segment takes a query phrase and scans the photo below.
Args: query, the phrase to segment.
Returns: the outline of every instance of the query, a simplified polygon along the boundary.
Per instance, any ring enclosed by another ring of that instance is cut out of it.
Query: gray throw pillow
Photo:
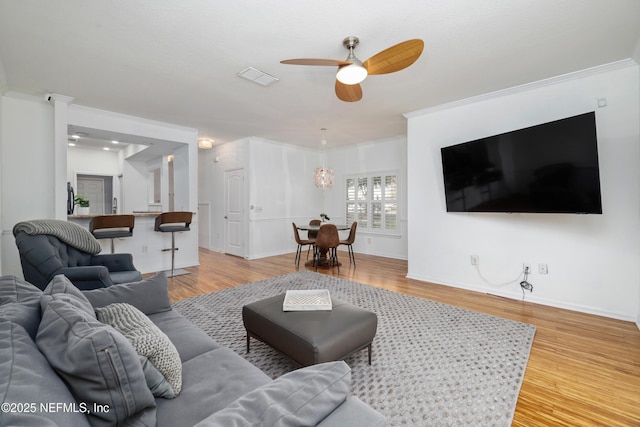
[[[147,386],[138,356],[129,341],[112,327],[97,321],[92,310],[90,315],[72,297],[67,300],[61,298],[55,299],[55,293],[53,298],[43,298],[43,314],[36,338],[36,344],[51,365],[64,380],[77,401],[83,402],[91,409],[87,415],[92,426],[135,425],[152,426],[156,424],[155,400]]]
[[[4,276],[0,278],[0,319],[15,322],[25,328],[32,339],[35,337],[40,321],[41,311],[40,306],[41,290],[29,283],[14,276]]]
[[[93,307],[103,307],[113,303],[125,302],[131,304],[147,315],[173,310],[169,299],[167,279],[165,273],[161,272],[151,277],[138,282],[134,282],[126,284],[120,284],[113,286],[86,291],[83,291],[84,296],[87,298]]]
[[[19,324],[4,320],[0,320],[0,387],[0,402],[5,405],[0,412],[0,426],[67,426],[88,427],[89,423],[84,413],[67,387],[40,352],[26,330]],[[72,410],[63,411],[59,409],[61,405]]]
[[[224,408],[196,425],[201,427],[208,426],[257,426],[266,427],[271,426],[286,427],[315,426],[346,400],[350,391],[351,373],[349,366],[344,361],[338,361],[309,366],[286,374],[267,384],[245,394]]]
[[[131,343],[139,355],[145,357],[152,366],[143,363],[143,368],[149,386],[155,396],[172,399],[180,393],[182,385],[182,364],[177,350],[168,337],[141,311],[127,303],[115,303],[104,307],[95,309],[98,320],[113,327],[124,335]],[[170,386],[168,390],[163,381],[158,382],[158,378],[152,367],[155,367]]]
[[[50,282],[44,290],[40,301],[41,307],[43,311],[50,301],[55,300],[60,300],[65,301],[89,315],[95,319],[95,314],[92,305],[79,289],[65,276],[61,274],[55,276]]]

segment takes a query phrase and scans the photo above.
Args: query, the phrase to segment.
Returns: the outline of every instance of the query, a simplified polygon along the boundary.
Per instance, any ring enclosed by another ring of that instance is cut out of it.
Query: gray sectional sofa
[[[89,291],[80,291],[60,274],[43,291],[13,276],[0,277],[0,373],[0,425],[59,426],[109,426],[113,425],[150,426],[256,426],[260,425],[289,426],[381,426],[386,424],[383,416],[350,394],[350,368],[343,362],[330,362],[296,370],[273,380],[230,349],[223,347],[173,309],[169,301],[166,278],[162,274],[136,283],[118,285]]]

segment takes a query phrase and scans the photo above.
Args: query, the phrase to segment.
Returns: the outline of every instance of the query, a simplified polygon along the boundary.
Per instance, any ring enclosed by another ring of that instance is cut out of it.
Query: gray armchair
[[[85,290],[106,287],[116,284],[134,282],[142,279],[141,273],[134,268],[132,254],[112,254],[98,255],[101,249],[99,243],[87,230],[76,224],[70,222],[54,220],[36,220],[17,224],[13,230],[20,257],[24,279],[43,290],[55,275],[64,274],[79,288]]]

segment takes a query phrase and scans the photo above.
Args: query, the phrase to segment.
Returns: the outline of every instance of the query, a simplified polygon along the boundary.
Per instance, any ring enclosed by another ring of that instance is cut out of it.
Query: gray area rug
[[[301,271],[176,302],[174,308],[200,327],[218,342],[230,348],[274,378],[296,369],[289,359],[257,340],[252,340],[251,352],[246,354],[246,336],[241,317],[241,306],[294,289],[329,289],[331,296],[375,312],[378,317],[378,331],[373,343],[373,364],[369,367],[366,348],[345,360],[352,369],[352,393],[386,416],[389,426],[510,426],[535,333],[535,326],[484,314],[308,271]]]

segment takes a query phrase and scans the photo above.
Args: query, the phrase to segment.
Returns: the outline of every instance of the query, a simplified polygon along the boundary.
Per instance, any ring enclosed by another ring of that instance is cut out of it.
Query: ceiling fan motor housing
[[[354,36],[349,36],[344,39],[343,42],[344,47],[350,50],[355,48],[359,43],[359,38]]]

